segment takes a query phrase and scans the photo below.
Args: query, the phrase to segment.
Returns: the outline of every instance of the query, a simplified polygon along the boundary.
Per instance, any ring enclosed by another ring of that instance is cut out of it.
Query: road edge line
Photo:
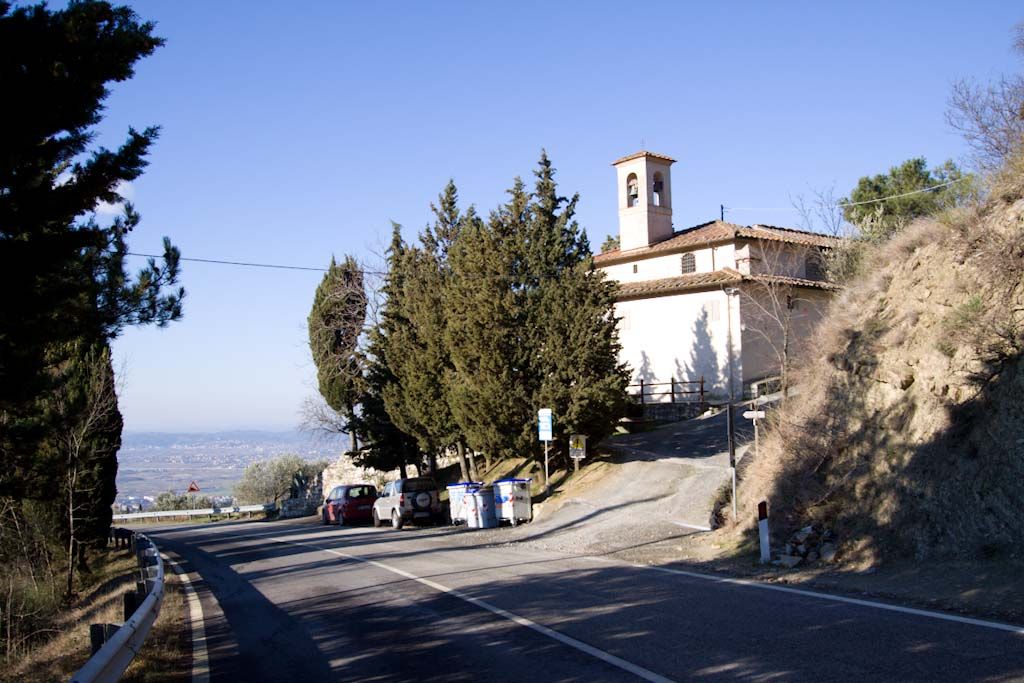
[[[181,582],[186,595],[186,603],[188,607],[190,631],[192,644],[191,683],[209,683],[210,678],[209,655],[206,641],[205,620],[202,605],[197,592],[187,572],[182,567],[180,563],[180,557],[173,553],[165,553],[165,556]]]
[[[309,543],[271,538],[275,542],[309,548],[373,566],[398,575],[426,586],[434,590],[450,595],[521,626],[532,630],[580,651],[608,664],[652,683],[675,683],[675,681],[635,664],[524,617],[457,590],[384,563]]]
[[[906,614],[920,617],[947,621],[1007,632],[1024,637],[1024,627],[999,622],[892,604],[859,598],[850,597],[829,593],[778,585],[754,580],[708,574],[654,565],[643,565],[595,555],[577,556],[584,557],[597,561],[650,570],[697,579],[774,591],[829,601]]]

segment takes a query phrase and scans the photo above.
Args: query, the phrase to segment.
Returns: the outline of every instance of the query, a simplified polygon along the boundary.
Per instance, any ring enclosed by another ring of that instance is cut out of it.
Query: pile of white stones
[[[828,563],[835,561],[837,550],[836,540],[832,531],[815,524],[803,528],[793,534],[782,548],[779,557],[772,564],[789,568],[795,567],[802,564],[820,561]]]

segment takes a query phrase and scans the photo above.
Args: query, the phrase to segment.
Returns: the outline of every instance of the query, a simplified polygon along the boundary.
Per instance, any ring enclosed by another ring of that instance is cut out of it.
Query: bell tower
[[[673,234],[672,221],[670,167],[675,161],[669,157],[645,151],[641,151],[621,158],[613,163],[617,173],[617,193],[618,197],[620,250],[624,251],[649,246],[669,238]]]

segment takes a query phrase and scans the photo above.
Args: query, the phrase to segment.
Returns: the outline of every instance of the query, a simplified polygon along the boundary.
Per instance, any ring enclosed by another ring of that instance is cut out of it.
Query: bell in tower
[[[621,158],[613,163],[617,172],[619,204],[619,227],[620,247],[622,251],[650,246],[671,237],[673,233],[672,226],[670,167],[675,161],[669,157],[644,151]]]

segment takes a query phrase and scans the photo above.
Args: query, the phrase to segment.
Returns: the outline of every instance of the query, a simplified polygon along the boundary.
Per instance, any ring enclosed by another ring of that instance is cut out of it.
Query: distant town
[[[311,461],[337,458],[342,443],[316,439],[297,431],[275,432],[240,430],[211,433],[126,432],[118,455],[117,496],[115,507],[124,511],[147,510],[159,494],[166,491],[185,492],[192,481],[198,482],[202,494],[224,504],[231,502],[232,488],[250,463],[284,454],[294,454]]]

